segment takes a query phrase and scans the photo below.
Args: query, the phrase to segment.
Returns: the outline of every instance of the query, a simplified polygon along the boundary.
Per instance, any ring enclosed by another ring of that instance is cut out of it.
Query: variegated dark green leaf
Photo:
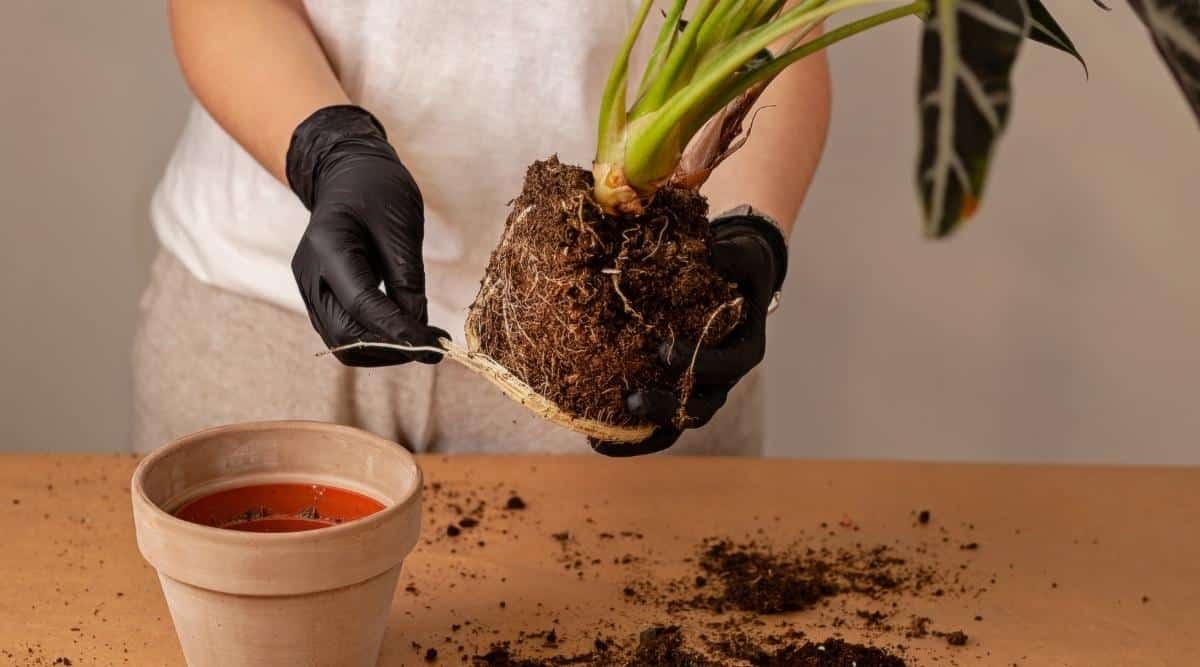
[[[1028,30],[1029,10],[1026,0],[933,0],[922,38],[921,65],[918,88],[921,146],[917,171],[917,184],[925,215],[926,235],[941,238],[951,233],[975,211],[983,192],[993,150],[1007,123],[1011,96],[1010,73]]]
[[[1084,68],[1085,76],[1087,72],[1087,64],[1069,37],[1049,12],[1040,0],[1028,0],[1030,16],[1029,25],[1029,38],[1065,52],[1075,57]]]
[[[1149,30],[1162,57],[1167,64],[1196,115],[1200,121],[1200,0],[1129,0],[1130,4]]]

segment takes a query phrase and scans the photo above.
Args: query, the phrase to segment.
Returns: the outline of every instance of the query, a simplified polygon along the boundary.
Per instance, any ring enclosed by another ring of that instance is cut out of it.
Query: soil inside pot
[[[298,483],[273,483],[241,486],[222,490],[188,502],[174,512],[175,516],[193,523],[239,531],[268,533],[305,531],[323,528],[366,517],[385,508],[376,500],[355,492],[327,485]]]

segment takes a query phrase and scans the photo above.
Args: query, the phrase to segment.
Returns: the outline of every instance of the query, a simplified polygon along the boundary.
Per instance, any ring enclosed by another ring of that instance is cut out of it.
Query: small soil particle
[[[961,630],[957,630],[943,635],[948,644],[955,646],[962,646],[966,644],[968,640],[968,635]]]
[[[461,534],[461,529],[456,525],[450,524],[446,529],[446,534],[450,537],[456,537]]]
[[[426,652],[423,659],[427,662],[435,662],[438,657],[438,651],[434,648],[429,648]]]
[[[931,518],[931,514],[929,510],[921,510],[918,516],[918,520],[920,524],[928,524]]]
[[[524,500],[519,496],[514,495],[509,498],[508,499],[505,505],[505,509],[510,510],[524,510],[527,506]]]
[[[913,617],[910,622],[909,630],[905,633],[908,638],[923,638],[929,635],[928,627],[932,620],[927,617]]]
[[[472,528],[478,525],[479,521],[476,519],[471,517],[467,517],[460,520],[458,524],[461,528]]]
[[[975,542],[971,542],[960,545],[960,550],[978,550],[980,545]]]

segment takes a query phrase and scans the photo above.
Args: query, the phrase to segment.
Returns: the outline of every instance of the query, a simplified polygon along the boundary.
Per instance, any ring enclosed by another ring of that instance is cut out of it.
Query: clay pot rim
[[[323,541],[339,536],[370,529],[393,518],[397,514],[408,511],[419,502],[423,485],[423,473],[410,452],[396,443],[363,430],[343,425],[312,420],[269,420],[228,424],[197,431],[174,440],[145,456],[139,463],[133,475],[131,485],[136,499],[156,517],[157,521],[163,521],[172,528],[199,538],[234,544],[298,544],[311,541]],[[173,452],[191,445],[195,441],[208,439],[232,432],[239,433],[270,430],[309,431],[346,434],[358,440],[411,459],[414,476],[413,487],[407,495],[369,516],[316,530],[278,533],[239,531],[194,523],[178,518],[149,499],[145,492],[143,482],[150,467]]]

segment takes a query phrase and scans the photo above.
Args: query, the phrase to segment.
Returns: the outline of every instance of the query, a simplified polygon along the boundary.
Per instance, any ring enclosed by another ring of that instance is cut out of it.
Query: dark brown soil
[[[684,635],[678,626],[650,627],[640,633],[638,642],[628,663],[630,665],[644,665],[651,667],[719,667],[719,664],[684,648]]]
[[[505,667],[588,665],[594,667],[655,667],[664,666],[743,667],[875,665],[890,667],[921,660],[903,640],[934,639],[950,652],[978,643],[955,625],[912,614],[910,603],[922,597],[929,603],[946,597],[975,598],[986,591],[960,560],[973,558],[975,552],[957,549],[968,540],[943,528],[921,527],[919,509],[908,514],[915,535],[939,532],[933,542],[881,544],[860,537],[860,525],[848,517],[799,531],[792,542],[780,542],[780,533],[763,526],[736,538],[720,534],[700,541],[666,562],[647,548],[647,534],[621,526],[601,525],[588,516],[570,526],[542,523],[538,514],[520,511],[530,497],[506,484],[445,484],[433,479],[425,483],[426,543],[443,542],[452,554],[473,552],[505,538],[515,525],[534,525],[542,547],[565,569],[582,580],[594,578],[610,564],[624,571],[612,584],[620,605],[653,625],[632,632],[619,605],[597,614],[592,636],[571,636],[563,633],[555,610],[548,623],[507,635],[467,617],[449,627],[460,643],[439,647],[439,663]],[[414,664],[427,652],[429,643],[414,646]],[[424,594],[409,584],[403,590],[416,598]],[[673,566],[669,577],[656,569],[664,564]],[[461,529],[457,537],[448,536],[447,527]],[[862,644],[846,643],[845,631]],[[536,494],[527,506],[538,507]]]
[[[552,667],[568,665],[604,665],[603,656],[598,652],[589,652],[581,654],[568,656],[557,656],[538,658],[525,658],[514,655],[506,642],[492,646],[486,654],[474,656],[473,664],[479,667]]]
[[[968,635],[960,630],[950,632],[939,635],[946,639],[948,644],[955,646],[965,646],[968,640]]]
[[[698,563],[703,573],[704,591],[692,597],[673,601],[675,607],[699,607],[719,612],[734,610],[771,614],[802,610],[838,593],[853,592],[875,597],[903,590],[920,590],[932,581],[934,573],[931,569],[909,563],[884,545],[854,549],[830,549],[776,550],[750,542],[738,544],[729,540],[713,539],[702,545]]]
[[[879,648],[846,642],[839,639],[831,638],[821,642],[787,643],[781,646],[768,646],[742,636],[725,642],[722,653],[726,656],[746,661],[754,667],[905,667],[906,663],[899,657]]]
[[[505,504],[505,509],[510,510],[523,510],[527,508],[525,501],[520,496],[514,495],[509,497]]]
[[[635,642],[627,642],[631,647],[625,650],[613,649],[606,643],[598,642],[595,650],[580,654],[527,658],[515,656],[507,643],[495,644],[487,654],[475,656],[473,663],[480,667],[551,667],[565,665],[591,665],[597,667],[722,667],[748,664],[752,667],[906,667],[904,659],[882,649],[831,638],[821,642],[803,641],[800,635],[768,637],[756,640],[745,634],[736,633],[708,643],[703,652],[688,648],[685,633],[677,626],[653,626],[642,631]]]
[[[637,422],[625,409],[625,395],[638,388],[680,386],[682,378],[665,370],[656,355],[661,344],[703,339],[705,345],[717,344],[741,319],[737,290],[709,265],[710,232],[705,199],[694,191],[670,188],[661,190],[642,216],[619,218],[605,216],[591,198],[592,178],[590,171],[560,163],[553,157],[530,166],[521,195],[513,202],[502,240],[493,253],[470,317],[481,349],[545,397],[575,415],[620,425]]]

